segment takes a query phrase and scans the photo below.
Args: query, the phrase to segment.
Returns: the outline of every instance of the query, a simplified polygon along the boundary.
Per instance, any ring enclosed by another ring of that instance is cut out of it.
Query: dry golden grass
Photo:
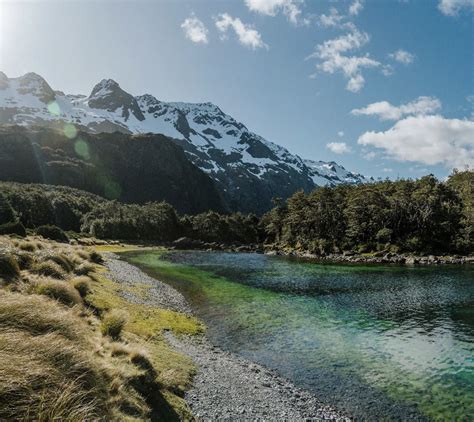
[[[73,306],[82,304],[82,300],[81,296],[74,286],[64,281],[57,281],[59,280],[45,278],[38,281],[34,287],[34,291],[39,294],[47,296],[64,304],[68,306]]]
[[[84,298],[91,290],[90,283],[91,283],[91,279],[89,277],[85,276],[80,276],[74,278],[70,281],[71,285],[77,290],[80,295],[80,296]]]
[[[64,279],[66,276],[66,272],[56,263],[52,261],[42,261],[36,263],[32,268],[32,272],[38,274],[59,279]]]
[[[83,263],[74,269],[75,274],[80,275],[89,275],[95,271],[96,270],[96,266],[90,263]]]
[[[4,251],[0,251],[0,277],[4,278],[7,281],[18,278],[20,274],[20,268],[16,258],[10,251],[6,250]]]
[[[150,338],[149,332],[157,332],[172,325],[191,329],[194,322],[170,311],[132,308],[119,295],[118,291],[109,292],[107,279],[103,277],[102,256],[79,245],[68,245],[31,236],[22,241],[0,235],[0,256],[6,256],[3,262],[0,258],[0,420],[77,421],[115,420],[120,421],[179,420],[193,420],[192,415],[185,401],[175,393],[181,395],[192,374],[193,366],[190,360],[171,350],[162,339]],[[133,310],[133,325],[129,332],[126,315]],[[103,293],[98,301],[97,289],[102,289]],[[123,338],[121,342],[113,341],[119,337]],[[145,328],[151,322],[152,328]]]
[[[122,310],[118,309],[113,309],[106,313],[102,319],[101,330],[103,334],[109,336],[114,339],[120,338],[121,333],[129,319],[128,313]]]

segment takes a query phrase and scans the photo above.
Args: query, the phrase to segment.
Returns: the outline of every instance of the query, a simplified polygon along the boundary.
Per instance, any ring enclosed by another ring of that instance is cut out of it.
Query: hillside
[[[86,132],[75,133],[73,138],[67,133],[42,127],[28,128],[4,125],[0,130],[0,180],[27,183],[43,183],[51,185],[63,185],[87,191],[109,199],[116,199],[128,203],[144,203],[152,201],[167,201],[182,213],[194,213],[210,210],[223,210],[222,201],[213,181],[206,174],[189,162],[183,151],[166,137],[158,134],[145,134],[133,135],[122,133],[107,133],[93,134]]]

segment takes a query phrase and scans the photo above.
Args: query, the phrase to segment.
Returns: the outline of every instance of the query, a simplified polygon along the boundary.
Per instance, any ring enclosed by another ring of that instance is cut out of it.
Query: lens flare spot
[[[53,115],[55,116],[59,116],[60,114],[60,108],[57,102],[55,101],[51,101],[53,102],[48,103],[47,107],[49,112]]]
[[[121,193],[121,187],[117,182],[111,181],[107,181],[104,185],[104,193],[106,198],[111,199],[117,199],[120,197]]]
[[[87,143],[83,140],[82,139],[78,139],[74,144],[74,148],[76,153],[77,154],[84,159],[89,160],[90,158],[89,147]]]
[[[77,135],[78,132],[76,128],[73,124],[69,124],[69,123],[65,125],[63,130],[66,137],[70,139],[74,139]]]

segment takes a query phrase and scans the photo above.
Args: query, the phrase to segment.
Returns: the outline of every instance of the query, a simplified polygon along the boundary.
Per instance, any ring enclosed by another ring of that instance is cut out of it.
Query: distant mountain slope
[[[142,134],[106,133],[94,134],[80,131],[73,140],[60,131],[42,127],[27,128],[5,125],[0,128],[0,180],[28,183],[41,183],[68,186],[97,194],[110,199],[118,199],[123,202],[140,203],[165,200],[171,204],[181,213],[197,213],[211,209],[219,211],[225,210],[219,193],[212,179],[189,161],[181,148],[161,134]]]
[[[73,123],[76,127],[93,133],[118,131],[128,133],[160,133],[172,138],[185,150],[187,157],[213,179],[230,209],[248,212],[260,213],[270,209],[272,197],[287,197],[299,189],[310,190],[317,186],[344,183],[360,183],[369,181],[361,175],[350,172],[337,164],[304,160],[284,148],[266,140],[253,132],[211,103],[197,103],[163,102],[148,94],[135,97],[127,93],[114,81],[109,79],[103,80],[96,85],[89,96],[77,95],[66,95],[59,91],[54,91],[40,75],[30,73],[18,78],[9,78],[0,71],[0,123],[13,123],[23,125],[39,124],[61,128],[65,122]]]

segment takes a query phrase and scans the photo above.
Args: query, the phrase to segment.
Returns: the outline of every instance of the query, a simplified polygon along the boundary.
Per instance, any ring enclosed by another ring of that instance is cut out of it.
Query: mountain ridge
[[[54,91],[40,75],[29,73],[18,78],[8,78],[3,72],[0,77],[0,123],[26,125],[39,124],[60,128],[63,123],[72,123],[79,129],[93,133],[117,131],[132,134],[143,133],[159,133],[171,138],[183,148],[189,160],[213,179],[230,209],[238,211],[262,213],[271,207],[272,197],[286,198],[298,190],[310,191],[317,186],[332,185],[343,183],[364,183],[370,180],[359,174],[348,171],[336,163],[303,159],[284,148],[256,134],[212,103],[163,102],[150,94],[134,96],[123,90],[118,83],[110,79],[104,79],[94,86],[89,96],[64,94],[60,91]]]

